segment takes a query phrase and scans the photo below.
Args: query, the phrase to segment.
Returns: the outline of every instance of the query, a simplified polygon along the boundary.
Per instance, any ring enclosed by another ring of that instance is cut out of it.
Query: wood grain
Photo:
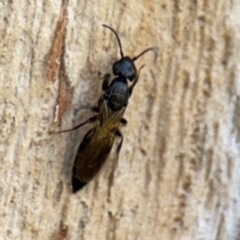
[[[65,134],[49,135],[49,130],[59,130],[54,121],[59,89],[59,76],[53,84],[48,77],[49,63],[48,54],[54,41],[55,32],[60,16],[62,5],[61,1],[1,1],[0,46],[0,110],[1,118],[0,141],[0,205],[0,239],[34,240],[53,239],[59,231],[59,221],[68,227],[66,240],[88,239],[171,240],[205,239],[210,240],[239,240],[240,198],[239,190],[240,176],[240,77],[239,71],[240,55],[240,8],[237,0],[157,1],[75,1],[69,0],[66,8],[68,15],[65,34],[64,69],[72,89],[71,103],[62,116],[62,129],[67,129],[85,120],[92,114],[88,106],[95,106],[101,94],[101,78],[105,72],[111,72],[112,63],[119,58],[119,50],[113,34],[102,27],[103,23],[110,25],[117,31],[121,39],[125,55],[135,56],[148,47],[158,47],[160,51],[156,63],[152,54],[146,54],[136,62],[137,66],[145,65],[139,82],[134,91],[125,115],[128,125],[122,129],[125,137],[119,157],[112,151],[109,163],[99,177],[76,195],[71,194],[70,187],[71,169],[78,146],[88,128]]]

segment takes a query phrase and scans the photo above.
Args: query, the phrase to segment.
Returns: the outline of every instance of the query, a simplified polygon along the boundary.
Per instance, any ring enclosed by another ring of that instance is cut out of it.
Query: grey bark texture
[[[47,1],[0,1],[0,153],[0,239],[41,240],[113,239],[119,240],[240,240],[240,20],[240,5],[238,0],[134,1],[73,1],[63,2],[55,0]],[[125,114],[129,124],[121,129],[125,137],[120,155],[115,154],[117,139],[102,174],[76,195],[71,194],[71,169],[78,146],[90,125],[69,133],[51,135],[48,131],[57,131],[70,128],[92,116],[89,106],[94,106],[101,95],[101,78],[104,73],[111,72],[112,63],[119,58],[119,50],[114,34],[102,27],[103,23],[110,25],[117,31],[121,39],[125,55],[134,57],[147,47],[159,47],[159,53],[156,63],[152,53],[146,54],[136,62],[138,68],[145,63],[139,82],[134,91]]]

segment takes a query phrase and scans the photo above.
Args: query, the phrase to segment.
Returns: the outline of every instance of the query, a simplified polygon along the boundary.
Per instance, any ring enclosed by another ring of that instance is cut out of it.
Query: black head
[[[131,81],[132,81],[136,78],[137,72],[137,70],[134,63],[130,57],[122,57],[121,59],[115,62],[114,63],[112,67],[113,73],[114,75],[119,76],[123,76]]]
[[[154,51],[155,55],[156,53],[156,48],[149,48],[145,50],[137,56],[133,58],[128,57],[127,55],[125,58],[122,49],[122,47],[120,39],[118,35],[115,31],[115,30],[110,27],[110,26],[103,24],[103,27],[105,27],[109,29],[113,32],[117,39],[120,50],[121,59],[117,61],[113,64],[112,71],[113,69],[113,74],[117,76],[123,76],[131,81],[132,81],[136,78],[137,74],[137,70],[135,66],[134,61],[135,61],[144,54],[149,51]]]

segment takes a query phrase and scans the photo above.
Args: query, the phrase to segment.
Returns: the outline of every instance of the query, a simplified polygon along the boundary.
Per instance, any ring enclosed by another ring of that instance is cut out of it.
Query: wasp
[[[117,148],[117,154],[120,150],[123,142],[123,136],[119,129],[120,124],[126,125],[127,121],[123,117],[125,111],[128,104],[128,101],[139,79],[140,71],[144,66],[141,67],[138,72],[134,63],[142,55],[149,51],[154,51],[156,54],[156,48],[148,48],[135,57],[131,58],[127,56],[124,56],[120,39],[116,31],[107,25],[103,24],[103,27],[110,29],[114,34],[117,40],[119,46],[121,58],[112,64],[112,72],[115,77],[112,81],[109,73],[104,74],[102,85],[103,95],[99,98],[97,107],[92,108],[97,114],[80,124],[71,129],[60,131],[65,132],[75,130],[91,122],[93,125],[92,129],[87,132],[79,146],[75,159],[72,171],[72,191],[75,193],[84,187],[89,182],[98,175],[106,162],[114,142],[115,136],[117,136],[121,138]],[[133,83],[129,86],[128,81]]]

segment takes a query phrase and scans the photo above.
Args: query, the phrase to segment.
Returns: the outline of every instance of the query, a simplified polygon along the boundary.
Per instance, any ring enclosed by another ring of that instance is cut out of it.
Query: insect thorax
[[[127,81],[125,77],[121,76],[119,76],[113,80],[107,92],[106,91],[105,99],[107,100],[107,104],[109,108],[113,111],[118,111],[127,106],[128,102],[129,94],[129,90]]]

